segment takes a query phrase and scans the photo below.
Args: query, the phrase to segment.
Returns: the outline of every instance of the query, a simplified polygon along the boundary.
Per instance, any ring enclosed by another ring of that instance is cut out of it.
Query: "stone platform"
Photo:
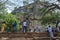
[[[43,32],[37,33],[34,32],[30,33],[32,32],[28,33],[24,33],[16,32],[14,33],[0,33],[0,40],[50,40],[50,38],[47,32]],[[54,32],[54,37],[55,37],[59,34],[60,34],[60,33],[55,33]]]

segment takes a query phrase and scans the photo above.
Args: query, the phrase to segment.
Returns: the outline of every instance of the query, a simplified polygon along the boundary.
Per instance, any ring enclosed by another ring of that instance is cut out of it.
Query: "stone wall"
[[[49,38],[41,39],[39,38],[44,37],[49,37],[48,33],[0,33],[0,40],[37,40],[35,39],[42,40],[49,40]],[[55,36],[59,33],[54,33],[54,37]]]

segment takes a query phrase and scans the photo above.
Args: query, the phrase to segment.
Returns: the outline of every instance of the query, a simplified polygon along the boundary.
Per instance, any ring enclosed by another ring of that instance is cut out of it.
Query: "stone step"
[[[0,33],[0,40],[2,39],[3,40],[50,40],[50,38],[47,32],[35,33],[36,32],[28,33],[23,33],[18,32],[14,33]],[[60,39],[60,35],[59,37],[56,36],[59,34],[60,34],[60,33],[58,33],[54,33],[54,39],[57,40],[55,39]]]

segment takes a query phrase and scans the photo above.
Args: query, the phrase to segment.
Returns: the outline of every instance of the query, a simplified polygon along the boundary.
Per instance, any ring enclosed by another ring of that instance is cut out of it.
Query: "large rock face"
[[[47,38],[49,37],[48,33],[0,33],[0,40],[50,40],[50,38]],[[55,33],[54,36],[57,36],[58,33]],[[43,37],[47,37],[46,38],[43,39]]]

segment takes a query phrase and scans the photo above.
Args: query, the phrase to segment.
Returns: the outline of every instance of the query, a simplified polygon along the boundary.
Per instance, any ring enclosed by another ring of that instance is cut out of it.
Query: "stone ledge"
[[[47,32],[42,32],[38,33],[32,32],[28,33],[30,32],[26,33],[14,32],[16,33],[0,33],[0,37],[7,37],[11,38],[22,37],[28,38],[39,37],[48,37],[49,36]],[[55,37],[58,33],[54,33]]]

